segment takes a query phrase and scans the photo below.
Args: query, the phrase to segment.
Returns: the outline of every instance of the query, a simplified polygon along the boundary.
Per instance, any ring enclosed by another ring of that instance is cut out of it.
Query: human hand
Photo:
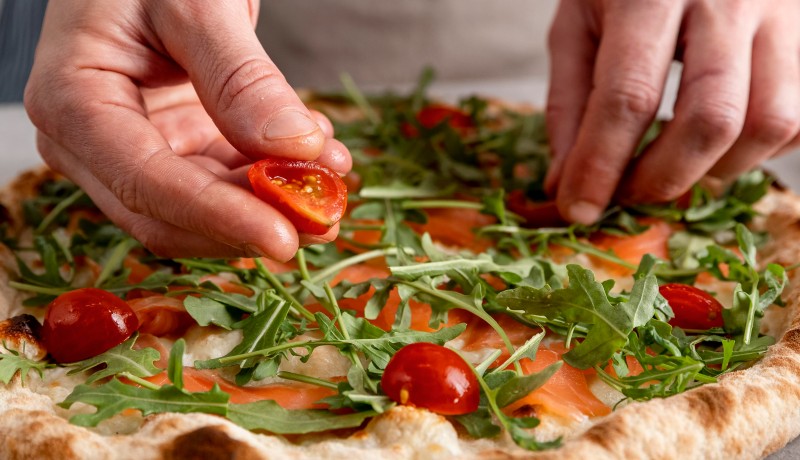
[[[245,172],[251,163],[268,155],[318,161],[343,174],[350,169],[352,160],[345,146],[332,139],[333,125],[319,112],[309,112],[265,53],[253,30],[258,8],[258,1],[223,2],[142,0],[121,2],[50,2],[32,73],[26,90],[25,103],[30,117],[39,130],[37,142],[44,161],[82,186],[104,213],[153,252],[163,256],[266,256],[281,260],[291,259],[300,245],[333,240],[338,230],[336,226],[323,236],[299,235],[289,220],[250,192]]]
[[[677,198],[705,175],[726,181],[768,159],[797,138],[800,125],[800,4],[795,0],[652,0],[631,2],[623,0],[562,0],[550,32],[551,75],[547,109],[547,119],[554,161],[546,181],[546,189],[555,196],[561,214],[570,221],[592,224],[613,198],[627,203],[664,201]],[[671,61],[677,56],[684,64],[674,118],[638,158],[632,156],[657,111]]]

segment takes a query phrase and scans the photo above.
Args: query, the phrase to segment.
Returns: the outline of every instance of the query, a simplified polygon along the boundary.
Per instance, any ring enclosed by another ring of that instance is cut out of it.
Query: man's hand
[[[333,127],[323,115],[307,110],[262,48],[253,30],[258,1],[231,1],[227,2],[138,0],[122,2],[92,1],[78,2],[53,2],[49,5],[32,74],[26,89],[25,106],[38,130],[39,150],[47,163],[79,184],[111,219],[150,249],[163,256],[266,256],[285,261],[293,256],[299,245],[334,239],[338,226],[322,237],[299,235],[289,221],[272,207],[255,197],[249,190],[245,172],[251,163],[268,155],[319,161],[342,173],[350,169],[352,160],[345,146],[332,139]]]
[[[550,32],[551,78],[547,115],[554,161],[546,185],[565,219],[583,223],[593,223],[612,199],[630,203],[666,201],[680,196],[705,175],[727,181],[774,155],[796,138],[800,129],[800,3],[796,0],[563,0]],[[684,65],[674,118],[640,156],[633,159],[634,152],[658,110],[670,64],[677,57]]]

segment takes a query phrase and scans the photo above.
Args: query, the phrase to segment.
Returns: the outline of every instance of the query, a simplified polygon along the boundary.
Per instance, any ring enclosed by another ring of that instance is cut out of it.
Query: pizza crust
[[[0,395],[0,459],[105,459],[238,458],[247,459],[306,458],[312,459],[409,458],[553,459],[686,458],[759,458],[777,450],[800,433],[800,287],[800,274],[790,273],[790,285],[794,287],[784,297],[788,305],[769,314],[763,326],[780,339],[761,361],[749,368],[723,376],[718,383],[706,385],[669,398],[629,404],[606,417],[567,428],[574,430],[559,449],[535,453],[520,449],[504,434],[493,440],[474,440],[462,435],[447,419],[427,411],[408,407],[397,407],[367,423],[364,428],[346,435],[315,435],[287,438],[249,432],[220,417],[203,414],[162,414],[146,417],[140,424],[136,416],[132,434],[102,434],[98,431],[129,431],[121,425],[101,425],[101,430],[92,430],[69,424],[62,409],[53,406],[53,399],[20,384],[18,376]],[[773,190],[760,206],[764,216],[755,224],[772,232],[774,240],[762,253],[763,261],[791,265],[800,259],[800,198],[790,193]],[[20,310],[20,293],[8,287],[9,274],[15,274],[13,258],[6,247],[0,247],[0,314],[4,319]],[[42,170],[36,174],[27,174],[0,195],[0,202],[9,210],[13,224],[21,199],[35,193],[34,185],[53,174]],[[551,420],[544,421],[555,432],[566,428]]]

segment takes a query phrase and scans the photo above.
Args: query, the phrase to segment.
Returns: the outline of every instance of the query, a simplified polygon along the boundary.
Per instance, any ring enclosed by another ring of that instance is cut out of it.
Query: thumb
[[[277,156],[310,160],[317,159],[326,140],[323,131],[263,49],[252,27],[252,4],[244,1],[214,2],[201,1],[169,2],[153,2],[152,19],[157,33],[170,56],[186,70],[206,110],[222,133],[235,148],[254,159],[266,156]]]

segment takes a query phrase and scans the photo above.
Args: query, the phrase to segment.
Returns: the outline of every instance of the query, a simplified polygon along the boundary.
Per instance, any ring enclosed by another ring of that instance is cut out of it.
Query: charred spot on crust
[[[600,423],[591,427],[584,435],[585,439],[602,447],[611,452],[614,447],[619,445],[619,439],[623,438],[627,435],[620,419],[617,419],[611,422]]]
[[[705,421],[704,425],[710,429],[717,431],[721,431],[728,425],[732,415],[731,407],[736,403],[736,400],[729,390],[720,387],[712,389],[707,387],[697,389],[697,391],[687,393],[686,398],[690,408],[690,413],[695,414]]]
[[[168,460],[189,459],[218,460],[253,460],[262,458],[254,448],[243,442],[232,438],[224,431],[222,426],[206,426],[179,436],[169,445],[164,448],[163,453],[164,458]]]
[[[0,322],[0,336],[7,340],[16,340],[37,343],[40,341],[41,333],[41,325],[35,317],[29,314],[22,314]]]

